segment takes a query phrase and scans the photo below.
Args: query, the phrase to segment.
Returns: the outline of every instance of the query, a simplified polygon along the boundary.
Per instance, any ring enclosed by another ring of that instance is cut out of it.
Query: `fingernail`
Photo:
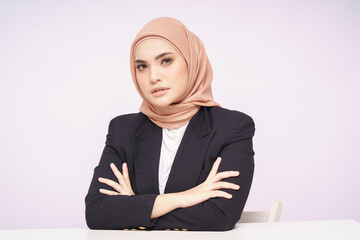
[[[238,185],[236,185],[235,188],[238,189],[241,187]]]
[[[98,181],[102,181],[104,179],[100,177],[99,176]]]

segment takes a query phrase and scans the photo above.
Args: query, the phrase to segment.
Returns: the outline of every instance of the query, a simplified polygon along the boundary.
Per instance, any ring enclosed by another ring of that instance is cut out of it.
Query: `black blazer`
[[[227,230],[232,229],[240,217],[248,196],[253,176],[254,166],[252,139],[255,130],[252,118],[243,113],[219,107],[201,107],[197,113],[191,119],[177,151],[165,189],[165,193],[173,193],[187,190],[196,186],[205,181],[217,157],[223,157],[218,172],[230,170],[240,171],[240,176],[229,178],[223,180],[241,185],[239,190],[223,190],[233,195],[232,199],[218,198],[213,198],[189,208],[179,208],[167,214],[155,219],[150,219],[153,206],[156,197],[159,193],[158,180],[158,170],[162,138],[162,128],[153,123],[148,117],[141,112],[118,116],[110,121],[106,142],[99,164],[95,169],[88,193],[85,199],[86,207],[86,219],[88,227],[92,229],[122,229],[126,228],[153,229],[219,230]],[[99,188],[114,189],[97,181],[98,177],[102,177],[117,180],[110,168],[112,161],[121,171],[121,164],[127,161],[132,187],[135,195],[131,196],[118,195],[114,196],[108,196],[99,192]]]

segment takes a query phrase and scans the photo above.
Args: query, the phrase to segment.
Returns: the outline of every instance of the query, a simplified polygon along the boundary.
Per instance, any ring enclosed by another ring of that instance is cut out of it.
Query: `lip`
[[[161,90],[168,90],[170,88],[164,87],[158,86],[160,87],[156,87],[151,90],[151,94],[159,93],[159,91],[162,92]],[[167,91],[163,91],[165,92]]]

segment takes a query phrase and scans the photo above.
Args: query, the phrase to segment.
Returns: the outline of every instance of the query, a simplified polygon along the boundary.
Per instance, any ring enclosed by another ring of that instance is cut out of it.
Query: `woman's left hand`
[[[118,182],[113,181],[113,180],[100,177],[99,177],[98,181],[107,185],[111,187],[117,191],[113,191],[105,189],[99,189],[100,192],[107,195],[126,195],[130,196],[131,195],[135,195],[132,189],[131,184],[129,177],[128,170],[126,162],[122,164],[123,174],[118,170],[114,163],[111,163],[110,166],[113,172],[118,180]]]

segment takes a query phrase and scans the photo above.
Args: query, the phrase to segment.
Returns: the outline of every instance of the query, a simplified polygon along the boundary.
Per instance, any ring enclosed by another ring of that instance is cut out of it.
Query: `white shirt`
[[[162,141],[160,157],[159,166],[159,190],[160,194],[164,194],[165,187],[168,179],[173,162],[177,151],[189,122],[183,126],[179,128],[167,129],[162,128]]]

